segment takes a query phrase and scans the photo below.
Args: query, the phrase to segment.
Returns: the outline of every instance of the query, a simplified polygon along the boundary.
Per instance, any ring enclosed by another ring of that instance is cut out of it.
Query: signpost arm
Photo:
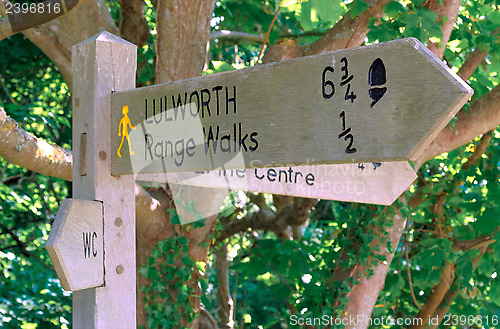
[[[135,205],[134,176],[112,177],[111,172],[111,93],[135,88],[136,56],[136,46],[107,32],[103,32],[75,46],[72,55],[72,71],[74,79],[73,96],[73,148],[74,152],[73,179],[73,198],[100,201],[103,205],[104,268],[105,272],[104,286],[73,292],[73,329],[107,329],[111,328],[136,329],[136,302]]]

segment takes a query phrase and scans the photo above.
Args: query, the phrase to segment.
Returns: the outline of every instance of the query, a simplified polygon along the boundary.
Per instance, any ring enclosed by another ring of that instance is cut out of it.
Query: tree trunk
[[[346,329],[351,328],[355,329],[367,328],[369,320],[377,299],[380,292],[383,289],[386,277],[396,249],[406,224],[406,220],[398,210],[395,216],[386,220],[392,220],[393,224],[387,229],[393,248],[392,252],[387,249],[387,243],[378,243],[379,252],[386,257],[386,261],[380,262],[373,267],[373,275],[369,276],[364,273],[367,269],[363,266],[356,270],[363,274],[359,281],[359,284],[355,285],[352,290],[348,295],[349,301],[345,306],[344,311],[347,318],[351,317],[363,319],[364,321],[359,322],[355,325],[347,324]]]
[[[216,264],[218,283],[219,283],[218,290],[218,294],[220,306],[219,314],[220,322],[219,328],[223,329],[234,329],[234,304],[230,292],[229,279],[229,275],[228,271],[229,267],[229,263],[227,257],[227,245],[222,243],[216,253]]]

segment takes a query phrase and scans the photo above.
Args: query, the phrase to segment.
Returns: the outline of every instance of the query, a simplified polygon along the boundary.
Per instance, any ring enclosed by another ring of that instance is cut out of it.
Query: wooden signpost
[[[72,71],[74,79],[73,96],[73,199],[70,210],[63,203],[58,218],[67,220],[56,221],[54,228],[49,237],[49,250],[54,249],[50,254],[55,267],[63,285],[73,290],[73,329],[109,329],[113,328],[136,329],[136,287],[135,228],[135,185],[133,176],[116,177],[111,175],[111,92],[116,91],[127,90],[135,88],[136,46],[107,32],[103,32],[94,37],[74,46],[72,54]],[[95,248],[90,250],[90,256],[103,257],[92,273],[97,282],[91,285],[81,284],[82,278],[76,272],[86,270],[87,265],[81,258],[86,242],[82,240],[82,232],[89,232],[92,238],[95,232],[99,241],[95,241]],[[102,212],[92,211],[94,202],[84,204],[91,201],[101,204]],[[86,222],[93,223],[91,228],[82,224]],[[71,264],[67,260],[73,257],[75,261]],[[64,250],[66,244],[71,250]],[[76,218],[81,221],[80,225],[76,222]],[[104,249],[99,249],[102,242]],[[99,227],[93,227],[99,223]]]
[[[388,205],[392,204],[412,183],[417,177],[411,166],[406,162],[367,163],[289,167],[244,169],[220,169],[216,170],[184,173],[169,173],[153,175],[137,175],[136,180],[164,182],[187,185],[205,187],[288,195],[302,197],[328,199],[333,200]]]
[[[472,89],[445,66],[416,39],[407,39],[315,56],[238,71],[202,77],[135,90],[136,46],[105,32],[75,46],[72,53],[73,93],[73,199],[62,203],[46,245],[64,289],[73,291],[73,329],[136,329],[135,190],[134,179],[169,181],[188,185],[231,188],[318,198],[389,204],[414,180],[415,174],[407,162],[383,163],[390,161],[404,161],[416,158],[434,138],[472,94]],[[206,172],[218,168],[226,171]],[[397,180],[387,179],[392,174]]]
[[[112,172],[116,175],[143,173],[185,172],[215,169],[223,165],[228,169],[347,163],[402,161],[416,159],[473,93],[472,89],[447,67],[418,40],[411,38],[302,58],[245,69],[115,93],[112,97]],[[237,156],[241,161],[232,161]]]

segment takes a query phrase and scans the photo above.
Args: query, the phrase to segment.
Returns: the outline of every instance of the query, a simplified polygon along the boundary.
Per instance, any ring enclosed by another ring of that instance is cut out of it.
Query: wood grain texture
[[[417,158],[472,94],[472,89],[417,40],[410,38],[353,49],[344,50],[246,69],[201,77],[116,93],[112,96],[112,174],[153,173],[211,170],[224,164],[227,169],[346,163],[404,161]],[[128,116],[136,129],[127,128],[130,138],[130,147],[135,154],[130,156],[126,138],[121,149],[121,158],[117,153],[122,138],[118,134],[119,123],[124,117],[123,108],[126,104],[129,109]],[[379,83],[368,74],[376,58],[381,60],[386,70],[386,79]],[[211,128],[214,136],[218,135],[217,151],[212,145],[206,148],[206,140]],[[373,88],[387,88],[385,93],[373,106]],[[153,116],[153,100],[157,115]],[[332,97],[332,85],[336,89]],[[245,145],[240,147],[242,137]]]
[[[61,204],[50,233],[46,248],[52,260],[54,267],[64,289],[68,291],[74,291],[104,285],[103,219],[102,205],[100,202],[84,200],[66,199]]]
[[[387,205],[392,204],[411,184],[417,177],[414,171],[407,162],[389,162],[385,163],[375,163],[306,166],[254,169],[248,169],[220,170],[185,173],[172,173],[149,175],[137,175],[137,180],[164,182],[196,186],[218,188],[287,195],[302,197]]]
[[[72,67],[74,79],[73,106],[73,148],[75,156],[85,151],[86,175],[81,177],[80,162],[75,160],[73,171],[73,198],[101,201],[103,205],[104,229],[104,258],[105,280],[104,287],[73,292],[73,328],[96,329],[122,328],[127,329],[136,328],[136,314],[135,205],[134,182],[133,177],[113,177],[110,172],[111,166],[110,158],[111,148],[110,142],[111,92],[135,88],[136,46],[106,32],[102,32],[94,37],[75,46],[72,53]],[[79,142],[81,133],[87,133],[86,149],[82,149]],[[114,224],[117,218],[121,218],[120,225]],[[124,271],[117,271],[118,266],[122,267]]]

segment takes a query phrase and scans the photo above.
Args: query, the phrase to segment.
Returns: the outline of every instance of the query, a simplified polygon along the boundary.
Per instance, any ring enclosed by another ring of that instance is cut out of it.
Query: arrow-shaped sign
[[[289,195],[303,197],[388,205],[392,204],[408,187],[417,177],[411,166],[406,162],[390,162],[386,163],[369,163],[307,166],[271,168],[240,169],[205,171],[189,173],[169,173],[153,175],[138,175],[135,179],[204,187],[221,188],[266,193]]]
[[[46,246],[63,288],[68,291],[75,291],[92,287],[96,287],[104,284],[104,267],[103,232],[103,212],[101,202],[71,199],[66,199],[62,202],[51,230]]]
[[[447,67],[418,40],[411,38],[245,69],[116,93],[112,97],[112,174],[183,172],[214,169],[223,166],[227,169],[273,167],[344,163],[403,161],[416,159],[473,93],[472,89]]]

